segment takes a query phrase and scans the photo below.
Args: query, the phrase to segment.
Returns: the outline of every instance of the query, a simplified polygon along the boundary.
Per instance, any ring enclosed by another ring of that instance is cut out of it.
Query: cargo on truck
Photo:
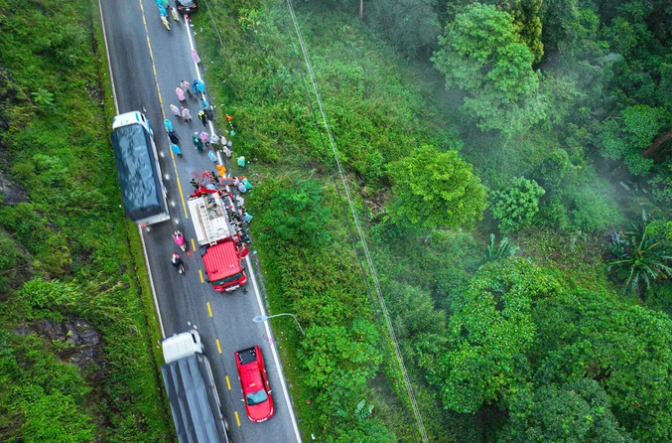
[[[161,368],[162,374],[168,397],[179,443],[229,443],[228,437],[217,390],[209,360],[204,353],[204,347],[199,333],[195,329],[179,334],[177,334],[163,340],[162,344],[165,363]]]
[[[241,260],[247,256],[248,250],[245,244],[240,241],[231,225],[227,209],[218,191],[201,187],[191,194],[188,203],[189,213],[193,223],[200,252],[206,272],[208,280],[217,292],[231,292],[247,283],[247,277]],[[233,205],[231,201],[228,208],[233,209]],[[230,202],[230,197],[226,197]]]
[[[148,120],[142,112],[135,111],[118,115],[113,119],[111,136],[125,211],[126,216],[141,226],[146,226],[165,221],[171,218],[166,197],[167,193],[162,181],[162,175],[152,131]]]

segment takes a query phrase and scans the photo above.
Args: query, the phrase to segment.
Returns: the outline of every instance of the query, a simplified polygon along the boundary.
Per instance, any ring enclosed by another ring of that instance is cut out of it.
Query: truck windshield
[[[212,282],[213,285],[220,285],[224,284],[238,280],[243,276],[242,273],[237,273],[232,276],[219,280]]]

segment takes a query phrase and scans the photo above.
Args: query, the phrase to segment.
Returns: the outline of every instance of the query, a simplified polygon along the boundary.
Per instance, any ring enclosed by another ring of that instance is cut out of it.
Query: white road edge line
[[[280,380],[285,397],[286,404],[288,408],[290,415],[294,431],[298,442],[302,442],[301,436],[298,427],[292,404],[291,404],[287,387],[285,382],[283,369],[276,348],[275,340],[273,339],[269,341],[276,366],[277,366],[279,371]],[[261,315],[266,315],[266,314],[257,284],[249,254],[246,258],[247,269],[250,274]],[[263,322],[268,337],[273,338],[268,321]]]
[[[145,263],[148,275],[156,312],[158,318],[162,336],[165,337],[165,332],[159,307],[158,301],[151,271],[142,229],[139,225],[138,229],[142,245],[144,258],[145,258]],[[105,29],[105,25],[102,8],[101,0],[98,0],[98,2],[105,47],[107,52],[106,56],[108,67],[108,69],[116,113],[119,114],[119,109],[111,64],[109,47],[107,41]]]
[[[99,10],[101,21],[102,31],[104,40],[104,44],[106,49],[106,56],[108,68],[108,73],[110,77],[110,81],[112,89],[113,98],[117,115],[119,112],[119,108],[116,96],[116,91],[113,79],[112,69],[109,55],[110,53],[105,30],[105,25],[102,8],[101,0],[98,0]]]
[[[297,442],[301,443],[302,441],[294,411],[284,377],[284,372],[279,358],[274,339],[269,342],[272,352],[275,364],[279,372],[279,377],[285,398],[286,403],[290,416]],[[250,259],[249,254],[246,258],[247,270],[250,274],[251,279],[261,315],[266,315],[265,311]],[[189,23],[185,20],[186,27],[187,27],[190,49],[195,49],[190,27]],[[273,337],[269,323],[266,321],[264,325],[266,333],[269,338]],[[198,80],[202,81],[199,65],[194,60],[194,64],[196,71]],[[214,132],[214,126],[211,120],[209,123],[212,135]],[[218,159],[221,161],[221,156],[218,155]]]

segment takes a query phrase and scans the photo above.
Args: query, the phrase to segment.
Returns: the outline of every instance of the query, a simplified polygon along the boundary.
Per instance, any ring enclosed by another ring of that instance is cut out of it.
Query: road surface
[[[252,318],[265,312],[248,258],[246,267],[250,283],[231,294],[215,292],[209,284],[202,282],[198,271],[204,271],[199,255],[192,246],[194,232],[184,201],[192,190],[190,180],[197,174],[214,170],[214,165],[205,152],[195,151],[190,134],[206,130],[196,116],[200,108],[200,99],[186,99],[194,120],[190,125],[176,119],[168,107],[170,103],[180,106],[174,91],[182,79],[191,82],[200,76],[192,59],[193,37],[185,19],[176,24],[171,18],[171,31],[166,30],[160,20],[156,3],[152,0],[100,0],[101,14],[118,113],[145,109],[154,132],[170,203],[172,221],[152,226],[150,232],[143,231],[143,238],[165,336],[184,331],[195,324],[204,339],[207,353],[211,361],[231,439],[235,443],[249,442],[284,443],[301,441],[268,323],[253,323]],[[276,416],[265,423],[252,423],[246,416],[234,360],[234,351],[259,344],[264,355],[276,409]],[[182,158],[173,156],[163,129],[163,119],[171,118],[181,142]],[[179,228],[188,240],[190,255],[186,256],[173,244],[171,233]],[[180,251],[187,268],[187,275],[179,275],[170,263],[172,251]],[[221,130],[222,119],[218,120]]]

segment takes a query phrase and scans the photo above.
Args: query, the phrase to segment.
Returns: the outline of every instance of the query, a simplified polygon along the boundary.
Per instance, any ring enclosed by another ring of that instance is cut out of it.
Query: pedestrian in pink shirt
[[[199,135],[199,137],[204,144],[204,145],[208,146],[210,137],[208,133],[203,131]]]
[[[192,49],[192,57],[193,61],[197,64],[200,64],[201,62],[201,60],[195,49]]]
[[[175,90],[177,96],[179,101],[182,103],[185,101],[185,94],[184,90],[180,87],[177,87]]]

